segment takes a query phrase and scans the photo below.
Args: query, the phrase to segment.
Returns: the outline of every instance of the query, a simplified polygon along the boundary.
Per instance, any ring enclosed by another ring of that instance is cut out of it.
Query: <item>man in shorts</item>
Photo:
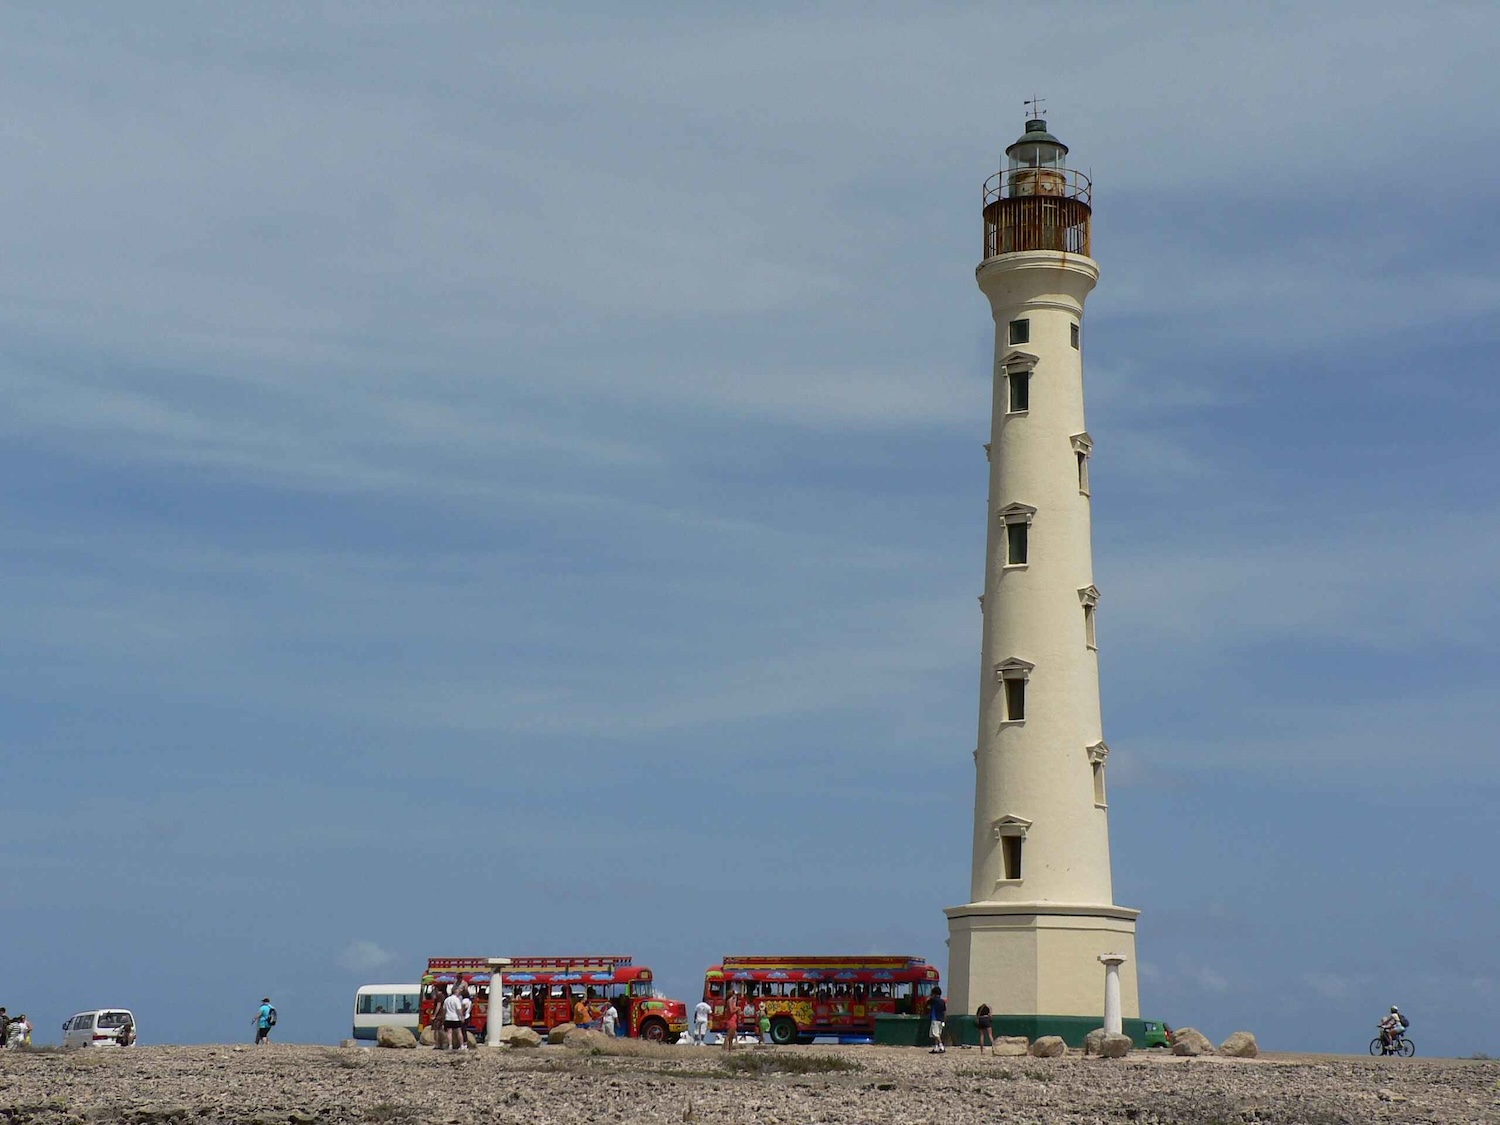
[[[930,1053],[945,1053],[946,1049],[942,1040],[946,1015],[946,1003],[940,987],[934,985],[928,1005],[930,1022],[929,1033],[933,1046]]]
[[[466,1046],[464,1038],[465,999],[463,987],[459,986],[443,1000],[442,1010],[444,1034],[442,1038],[434,1037],[440,1047],[445,1043],[451,1050],[463,1050]]]
[[[268,1043],[271,1029],[276,1024],[276,1012],[268,997],[263,1000],[255,1018],[256,1030],[255,1045],[259,1046]]]

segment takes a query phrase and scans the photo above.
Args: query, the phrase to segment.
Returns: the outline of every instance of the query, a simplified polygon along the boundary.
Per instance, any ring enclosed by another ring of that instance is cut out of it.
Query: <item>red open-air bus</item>
[[[673,1042],[688,1028],[685,1003],[656,995],[651,970],[624,956],[571,956],[567,957],[512,957],[510,965],[501,970],[506,1023],[529,1027],[543,1034],[560,1024],[572,1022],[575,1002],[583,998],[594,1020],[601,1017],[608,1003],[613,1002],[626,1035],[656,1041]],[[459,982],[469,986],[473,1003],[471,1027],[482,1039],[487,1027],[491,974],[488,958],[431,958],[421,982],[420,1027],[430,1027],[442,1001]]]
[[[876,1013],[923,1015],[932,989],[940,984],[939,970],[919,958],[905,956],[725,957],[722,964],[710,967],[705,973],[704,998],[712,1007],[711,1030],[727,1032],[726,1000],[731,991],[739,994],[746,1009],[739,1028],[753,1033],[762,1005],[771,1017],[771,1038],[778,1045],[810,1040],[818,1035],[863,1036],[872,1034]]]

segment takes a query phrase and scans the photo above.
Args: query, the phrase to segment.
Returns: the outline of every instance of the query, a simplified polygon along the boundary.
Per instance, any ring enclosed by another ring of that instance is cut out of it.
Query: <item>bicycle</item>
[[[1369,1054],[1376,1056],[1384,1056],[1397,1055],[1403,1057],[1412,1057],[1416,1051],[1413,1042],[1403,1034],[1398,1034],[1388,1042],[1381,1036],[1374,1037],[1369,1046]]]

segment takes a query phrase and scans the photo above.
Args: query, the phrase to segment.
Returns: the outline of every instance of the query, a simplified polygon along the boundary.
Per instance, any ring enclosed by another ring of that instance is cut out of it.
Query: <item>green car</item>
[[[1169,1025],[1159,1021],[1143,1021],[1144,1029],[1144,1047],[1148,1048],[1157,1047],[1170,1047],[1172,1042],[1172,1030]]]

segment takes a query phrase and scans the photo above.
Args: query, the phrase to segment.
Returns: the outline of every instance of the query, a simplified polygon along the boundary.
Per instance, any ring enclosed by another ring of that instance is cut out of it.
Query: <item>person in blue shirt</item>
[[[263,999],[255,1020],[257,1031],[254,1043],[258,1046],[269,1042],[271,1028],[275,1026],[277,1019],[276,1011],[268,997]]]
[[[942,1040],[946,1015],[946,1001],[939,986],[934,986],[928,1006],[930,1022],[929,1033],[933,1046],[930,1053],[945,1053],[946,1049]]]

